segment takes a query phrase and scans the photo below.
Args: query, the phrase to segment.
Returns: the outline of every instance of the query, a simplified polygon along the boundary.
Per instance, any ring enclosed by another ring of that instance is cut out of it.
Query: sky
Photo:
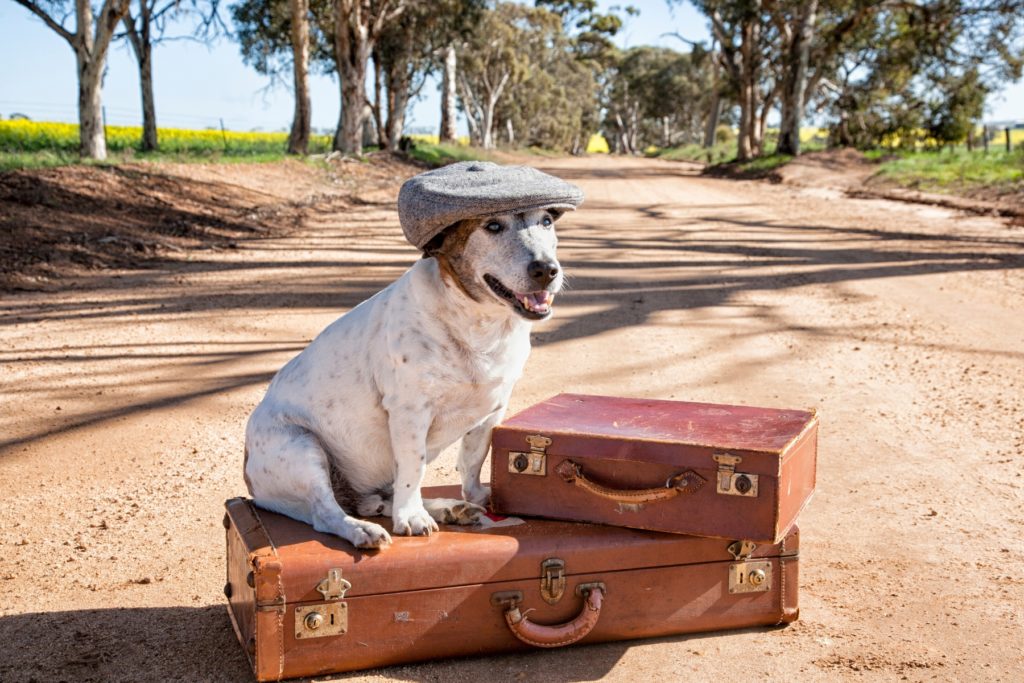
[[[154,49],[154,77],[157,118],[160,126],[198,129],[223,125],[230,130],[288,130],[294,107],[288,83],[272,87],[268,79],[243,63],[237,43],[223,38],[210,47],[187,40],[168,41]],[[21,5],[0,0],[0,117],[5,118],[16,112],[36,120],[77,122],[77,87],[74,55],[69,45]],[[615,40],[622,48],[646,44],[686,49],[685,45],[667,33],[677,32],[690,40],[708,40],[706,22],[690,4],[670,8],[664,0],[601,0],[602,8],[630,3],[640,9],[640,16],[630,18]],[[141,108],[136,61],[126,43],[111,46],[103,95],[108,125],[141,125]],[[313,128],[330,133],[337,125],[340,108],[340,93],[336,79],[328,76],[311,76],[311,88]],[[406,129],[416,132],[436,132],[440,118],[440,99],[436,80],[425,85],[421,99],[411,107]],[[1024,119],[1024,81],[990,98],[985,120]],[[460,130],[465,133],[465,123],[460,121]]]

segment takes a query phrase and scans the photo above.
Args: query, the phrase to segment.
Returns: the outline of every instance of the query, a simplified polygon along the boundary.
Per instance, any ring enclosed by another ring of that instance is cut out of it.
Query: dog
[[[378,548],[391,544],[391,535],[380,525],[354,516],[390,515],[395,535],[430,535],[440,523],[477,524],[491,493],[479,478],[489,447],[492,428],[503,418],[514,386],[529,356],[531,323],[550,317],[554,298],[565,279],[556,255],[555,222],[563,212],[548,208],[462,220],[440,232],[423,247],[423,257],[391,285],[337,319],[275,375],[264,398],[251,415],[246,428],[244,477],[255,504],[311,524],[316,530],[340,536],[359,548]],[[463,499],[422,499],[420,490],[425,470],[441,451],[461,438],[458,460]]]

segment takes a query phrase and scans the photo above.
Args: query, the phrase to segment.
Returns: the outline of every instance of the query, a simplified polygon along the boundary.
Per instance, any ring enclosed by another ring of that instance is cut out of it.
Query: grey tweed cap
[[[528,166],[504,166],[489,162],[469,161],[453,164],[417,175],[403,183],[398,199],[398,209],[401,226],[409,242],[421,249],[434,237],[446,228],[462,220],[510,212],[521,212],[544,208],[573,210],[583,202],[583,193],[577,186]]]

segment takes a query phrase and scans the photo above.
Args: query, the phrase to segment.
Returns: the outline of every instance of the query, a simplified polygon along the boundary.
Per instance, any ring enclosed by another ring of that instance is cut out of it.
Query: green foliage
[[[1024,55],[1024,0],[930,0],[922,2],[865,5],[873,18],[845,34],[843,48],[836,56],[830,77],[832,95],[825,98],[834,121],[831,137],[834,144],[864,148],[897,142],[910,150],[923,141],[943,146],[964,140],[972,123],[981,117],[985,98],[1001,81],[1020,78]]]
[[[667,147],[683,142],[693,142],[700,139],[712,89],[707,61],[700,52],[680,53],[668,48],[641,46],[619,53],[610,78],[605,100],[606,110],[604,129],[618,133],[612,137],[621,151],[636,151],[651,145]]]
[[[581,150],[589,139],[588,122],[594,120],[592,113],[597,107],[595,72],[591,64],[576,57],[569,38],[563,33],[561,23],[556,15],[542,8],[529,11],[522,25],[518,48],[522,53],[526,69],[522,80],[511,89],[497,110],[497,121],[511,123],[515,139],[510,142],[521,146],[563,151]]]
[[[963,192],[982,187],[1024,190],[1024,152],[1017,150],[1010,152],[991,150],[987,154],[977,151],[956,150],[943,152],[937,151],[907,152],[884,155],[880,152],[867,156],[883,159],[875,177],[902,186],[933,192]]]
[[[416,141],[407,152],[409,156],[432,167],[442,166],[460,161],[485,160],[493,160],[492,155],[481,149],[457,144],[435,143]]]
[[[735,159],[737,150],[735,135],[728,141],[719,140],[712,148],[705,148],[701,145],[693,143],[671,148],[659,149],[650,155],[667,160],[682,161],[689,161],[707,164],[719,164]]]

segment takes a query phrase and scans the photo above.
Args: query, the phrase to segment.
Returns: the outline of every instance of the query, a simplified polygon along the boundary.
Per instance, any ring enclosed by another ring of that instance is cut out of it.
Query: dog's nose
[[[558,275],[559,267],[557,263],[552,261],[534,260],[527,267],[529,277],[540,287],[546,287]]]

